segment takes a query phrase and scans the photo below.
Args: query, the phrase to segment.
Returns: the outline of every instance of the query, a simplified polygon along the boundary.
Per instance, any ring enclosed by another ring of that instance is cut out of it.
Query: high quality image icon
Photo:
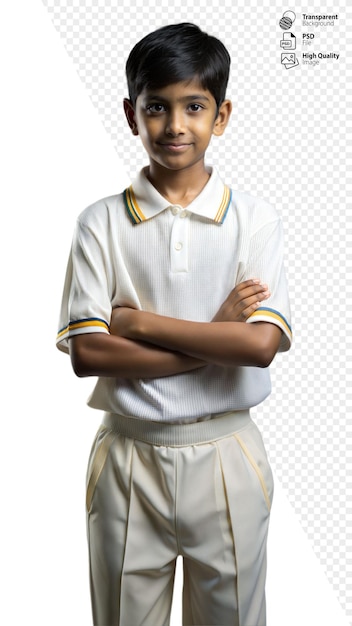
[[[286,52],[281,54],[281,64],[285,66],[286,69],[290,69],[299,65],[299,63],[295,53],[288,53]]]

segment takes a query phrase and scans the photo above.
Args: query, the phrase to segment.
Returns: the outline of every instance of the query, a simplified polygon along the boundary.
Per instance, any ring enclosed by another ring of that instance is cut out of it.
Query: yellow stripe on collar
[[[223,223],[224,220],[226,216],[229,206],[231,202],[231,192],[230,188],[225,185],[224,187],[224,191],[221,203],[216,215],[214,219],[215,222],[219,223]]]
[[[146,218],[143,213],[137,202],[133,189],[132,185],[126,189],[123,194],[125,205],[132,221],[135,224],[139,223],[146,220]]]

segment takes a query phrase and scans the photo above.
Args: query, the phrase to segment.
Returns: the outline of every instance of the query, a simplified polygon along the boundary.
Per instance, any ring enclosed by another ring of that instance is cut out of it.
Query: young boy
[[[182,554],[184,567],[183,618],[184,625],[265,626],[266,537],[273,490],[272,475],[260,434],[249,414],[249,408],[261,402],[270,392],[269,364],[278,350],[285,351],[290,347],[289,305],[284,272],[281,223],[276,211],[266,202],[225,186],[215,170],[205,165],[205,153],[212,136],[222,136],[231,114],[231,103],[225,97],[231,59],[222,43],[189,23],[164,27],[148,35],[133,48],[126,65],[129,94],[123,105],[132,134],[139,135],[149,157],[149,164],[123,194],[108,197],[87,208],[78,219],[64,287],[58,347],[69,353],[77,376],[99,376],[88,405],[105,412],[90,457],[87,486],[87,512],[93,623],[100,626],[166,626],[169,622],[176,557]]]

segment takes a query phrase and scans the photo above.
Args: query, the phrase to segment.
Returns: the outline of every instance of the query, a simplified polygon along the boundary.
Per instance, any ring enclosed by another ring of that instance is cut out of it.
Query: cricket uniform
[[[175,559],[179,553],[184,556],[184,624],[265,626],[265,560],[266,538],[273,487],[272,477],[260,433],[248,414],[250,408],[263,401],[270,392],[270,376],[268,368],[207,366],[187,373],[154,379],[99,378],[87,404],[105,413],[92,450],[87,477],[87,507],[94,623],[99,626],[163,626],[168,624]],[[109,321],[113,307],[125,306],[192,321],[209,322],[235,285],[249,278],[259,278],[269,286],[271,296],[246,322],[273,322],[283,331],[279,350],[286,351],[291,343],[290,310],[283,261],[282,225],[279,216],[268,202],[226,187],[214,169],[203,191],[186,207],[171,205],[149,182],[143,169],[126,192],[97,201],[79,216],[74,235],[63,295],[57,346],[68,353],[68,338],[81,333],[109,333]]]

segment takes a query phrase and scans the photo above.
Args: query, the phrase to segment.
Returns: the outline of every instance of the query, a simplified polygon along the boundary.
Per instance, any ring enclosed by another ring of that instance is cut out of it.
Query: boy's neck
[[[210,175],[205,166],[204,161],[200,161],[191,167],[180,170],[170,170],[162,167],[157,164],[152,162],[147,170],[146,174],[148,179],[161,195],[167,199],[172,204],[176,204],[186,208],[200,193],[205,186],[209,179]]]

